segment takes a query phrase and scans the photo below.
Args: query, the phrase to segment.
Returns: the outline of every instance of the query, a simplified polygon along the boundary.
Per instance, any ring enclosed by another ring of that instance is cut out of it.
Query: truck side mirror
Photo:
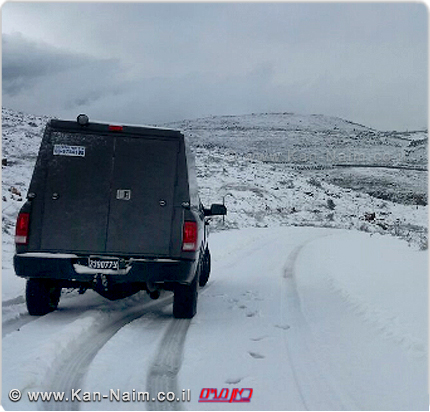
[[[212,204],[210,209],[205,209],[205,216],[225,215],[227,214],[227,207],[226,209],[225,205],[219,204]]]

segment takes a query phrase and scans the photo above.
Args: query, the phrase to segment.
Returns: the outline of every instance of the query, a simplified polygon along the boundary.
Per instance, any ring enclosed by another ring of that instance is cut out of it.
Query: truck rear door
[[[133,137],[123,136],[116,139],[114,164],[110,197],[106,252],[116,254],[129,254],[163,256],[169,256],[174,200],[174,190],[176,181],[177,159],[179,147],[179,143],[176,139],[157,137]]]
[[[52,150],[47,170],[46,185],[44,196],[44,207],[42,221],[42,229],[41,244],[42,250],[76,252],[99,252],[105,250],[106,236],[106,228],[108,220],[110,187],[110,178],[113,166],[112,161],[114,145],[114,139],[107,135],[72,133],[54,130],[51,134]]]

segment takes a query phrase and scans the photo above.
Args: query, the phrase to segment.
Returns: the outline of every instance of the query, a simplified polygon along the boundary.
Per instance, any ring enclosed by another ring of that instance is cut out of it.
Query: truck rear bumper
[[[128,283],[132,282],[145,283],[191,283],[196,270],[197,260],[173,259],[161,259],[131,258],[127,260],[125,268],[115,271],[111,270],[95,269],[89,268],[86,264],[89,256],[80,256],[72,254],[42,253],[23,253],[14,255],[14,266],[16,275],[25,278],[45,278],[86,283],[87,282],[92,282],[95,276],[102,274],[109,275],[114,282],[121,283]]]

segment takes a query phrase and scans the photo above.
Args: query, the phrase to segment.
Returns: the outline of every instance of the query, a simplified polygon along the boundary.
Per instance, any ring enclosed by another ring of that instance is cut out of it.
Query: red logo
[[[200,393],[199,402],[225,402],[229,403],[236,402],[250,402],[253,392],[253,388],[245,388],[241,389],[235,388],[231,389],[225,388],[221,389],[219,393],[216,388],[203,388]]]

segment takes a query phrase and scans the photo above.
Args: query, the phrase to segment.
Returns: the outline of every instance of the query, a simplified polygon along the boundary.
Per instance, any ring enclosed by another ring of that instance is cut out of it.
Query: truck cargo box
[[[182,133],[175,130],[136,126],[115,125],[89,121],[85,115],[79,115],[77,121],[51,120],[46,127],[28,193],[28,200],[21,210],[17,224],[17,253],[14,260],[17,275],[28,278],[32,289],[46,285],[57,290],[69,286],[94,289],[110,299],[121,298],[144,288],[157,297],[159,288],[173,290],[179,302],[182,288],[196,289],[202,269],[208,259],[207,237],[205,219],[214,214],[226,214],[222,205],[215,205],[210,209],[205,209],[199,200],[193,157]],[[174,309],[178,317],[193,310]],[[27,305],[34,294],[27,291]]]

